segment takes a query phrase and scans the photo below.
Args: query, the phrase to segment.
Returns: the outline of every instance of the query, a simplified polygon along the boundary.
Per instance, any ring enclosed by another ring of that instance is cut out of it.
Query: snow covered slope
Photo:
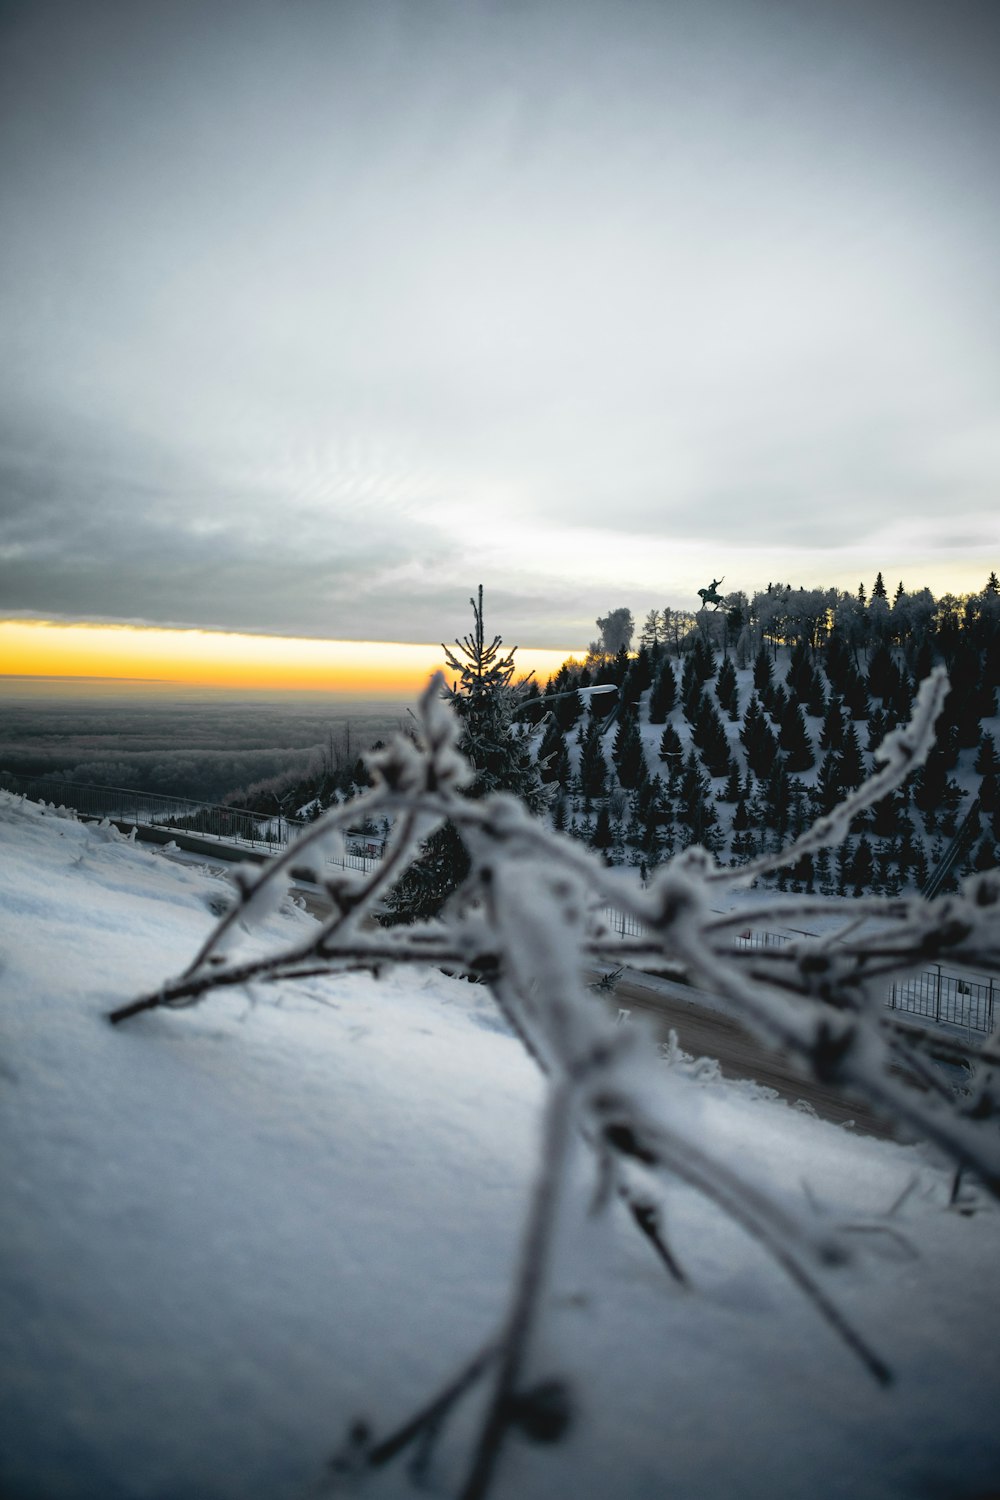
[[[0,1493],[8,1500],[278,1500],[322,1493],[326,1462],[358,1415],[383,1432],[404,1418],[488,1338],[503,1309],[532,1174],[542,1088],[535,1068],[497,1019],[486,990],[428,972],[346,977],[213,996],[194,1009],[150,1014],[113,1030],[104,1011],[177,971],[195,951],[227,889],[219,880],[97,829],[0,793]],[[1000,1216],[981,1200],[968,1216],[947,1209],[948,1178],[919,1151],[857,1137],[711,1074],[700,1093],[706,1135],[728,1145],[731,1164],[768,1169],[852,1229],[858,1259],[823,1282],[896,1371],[894,1387],[880,1390],[755,1245],[685,1188],[668,1189],[670,1241],[695,1282],[693,1292],[674,1285],[625,1217],[590,1218],[593,1167],[582,1150],[564,1219],[534,1371],[572,1381],[576,1418],[560,1445],[509,1444],[493,1492],[496,1497],[793,1497],[975,1496],[1000,1485],[1000,1309],[996,1293]],[[477,1396],[440,1442],[432,1474],[435,1494],[458,1494],[466,1471]],[[365,1495],[411,1493],[400,1464],[375,1476]],[[271,918],[270,930],[312,919],[291,907]]]

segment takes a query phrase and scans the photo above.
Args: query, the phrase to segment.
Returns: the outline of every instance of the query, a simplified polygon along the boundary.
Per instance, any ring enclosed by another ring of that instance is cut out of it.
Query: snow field
[[[489,1337],[502,1313],[530,1186],[544,1081],[497,1019],[488,992],[431,971],[354,975],[213,995],[193,1009],[153,1013],[112,1029],[104,1011],[184,968],[208,930],[226,884],[119,837],[0,793],[0,1493],[13,1499],[274,1500],[317,1493],[326,1460],[359,1414],[381,1434],[403,1419]],[[753,1178],[766,1173],[788,1197],[809,1194],[859,1245],[853,1266],[824,1275],[823,1284],[897,1372],[895,1387],[880,1391],[760,1249],[684,1186],[666,1187],[669,1236],[696,1289],[677,1288],[623,1216],[590,1217],[593,1161],[581,1142],[564,1204],[551,1285],[531,1370],[572,1380],[577,1417],[566,1441],[550,1449],[513,1441],[504,1451],[495,1497],[831,1496],[836,1499],[986,1492],[1000,1473],[995,1414],[1000,1382],[1000,1314],[995,1289],[1000,1216],[980,1200],[969,1218],[946,1209],[949,1178],[920,1151],[859,1137],[709,1074],[691,1098],[705,1143]],[[443,1438],[433,1474],[441,1495],[459,1488],[478,1407],[475,1394]],[[250,951],[308,915],[287,906],[246,942]],[[410,1492],[398,1463],[364,1489],[377,1497]]]

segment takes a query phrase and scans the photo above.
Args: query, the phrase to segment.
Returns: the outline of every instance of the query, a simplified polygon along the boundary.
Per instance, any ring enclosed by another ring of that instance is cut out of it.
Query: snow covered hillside
[[[383,1434],[407,1417],[488,1339],[503,1311],[535,1165],[543,1086],[536,1067],[499,1019],[487,990],[429,970],[315,979],[215,993],[194,1009],[150,1012],[115,1030],[104,1013],[176,972],[195,953],[228,895],[224,882],[98,828],[0,793],[0,1493],[8,1500],[278,1500],[326,1493],[329,1461],[358,1417]],[[1000,1213],[970,1185],[959,1209],[948,1208],[950,1174],[923,1148],[894,1146],[832,1126],[707,1070],[690,1103],[703,1140],[739,1173],[769,1176],[790,1199],[808,1200],[857,1247],[852,1263],[823,1272],[823,1287],[894,1370],[892,1386],[880,1388],[761,1250],[715,1208],[678,1183],[667,1189],[669,1239],[692,1285],[674,1283],[621,1209],[592,1217],[593,1163],[581,1149],[565,1201],[532,1377],[571,1381],[574,1418],[560,1443],[508,1443],[491,1493],[501,1500],[787,1497],[985,1496],[1000,1489],[1000,1304],[996,1292]],[[434,1451],[432,1493],[459,1493],[481,1397],[474,1391]],[[404,1457],[367,1480],[366,1496],[411,1494]],[[250,949],[313,918],[288,906],[247,941]]]
[[[943,889],[953,889],[963,874],[995,868],[1000,856],[1000,714],[1000,585],[993,574],[982,594],[935,603],[927,591],[910,596],[900,588],[890,609],[880,574],[871,600],[779,585],[753,596],[729,595],[727,610],[690,616],[687,635],[658,636],[654,610],[635,657],[626,651],[565,664],[538,698],[534,747],[553,793],[553,822],[602,852],[609,863],[653,869],[678,849],[700,844],[732,867],[746,865],[762,852],[778,850],[863,782],[884,737],[909,717],[918,687],[936,661],[946,666],[952,687],[937,725],[937,742],[922,770],[856,820],[838,848],[807,856],[777,875],[778,889],[848,895],[924,890],[937,871]],[[594,684],[610,687],[615,708],[604,721],[594,719],[569,690]]]

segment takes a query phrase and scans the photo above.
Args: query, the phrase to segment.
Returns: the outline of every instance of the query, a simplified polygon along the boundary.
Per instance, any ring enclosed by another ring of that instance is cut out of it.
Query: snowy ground
[[[532,1172],[542,1086],[535,1068],[497,1021],[487,991],[430,973],[333,979],[213,997],[196,1009],[148,1015],[113,1030],[103,1012],[182,968],[207,930],[225,883],[120,838],[0,794],[0,1493],[8,1500],[276,1500],[321,1494],[325,1462],[355,1417],[366,1414],[380,1432],[400,1421],[486,1339],[501,1313]],[[668,1190],[671,1238],[698,1290],[678,1290],[624,1217],[587,1218],[593,1172],[581,1149],[533,1370],[572,1378],[578,1413],[567,1440],[551,1448],[510,1443],[493,1494],[503,1497],[692,1497],[968,1497],[1000,1493],[1000,1299],[996,1296],[1000,1214],[979,1199],[966,1215],[947,1209],[948,1177],[920,1150],[865,1139],[716,1078],[699,1095],[704,1138],[749,1170],[762,1163],[793,1192],[811,1191],[836,1223],[856,1225],[857,1261],[823,1282],[897,1372],[893,1388],[880,1390],[774,1267],[739,1231],[680,1186]],[[438,1450],[433,1492],[454,1495],[465,1472],[475,1401]],[[410,1493],[400,1467],[382,1473],[364,1493],[381,1496]],[[291,910],[272,918],[271,927],[312,919]],[[911,1183],[909,1195],[888,1223],[880,1218]]]

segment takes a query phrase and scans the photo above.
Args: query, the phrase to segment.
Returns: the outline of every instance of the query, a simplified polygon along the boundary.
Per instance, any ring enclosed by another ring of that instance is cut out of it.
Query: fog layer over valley
[[[56,776],[74,782],[120,786],[212,801],[241,799],[263,782],[276,778],[276,791],[310,773],[352,762],[375,742],[393,732],[407,716],[404,707],[393,703],[360,703],[331,694],[247,694],[197,688],[123,687],[89,683],[67,685],[60,691],[27,679],[16,682],[8,679],[0,690],[0,770],[20,776]]]

